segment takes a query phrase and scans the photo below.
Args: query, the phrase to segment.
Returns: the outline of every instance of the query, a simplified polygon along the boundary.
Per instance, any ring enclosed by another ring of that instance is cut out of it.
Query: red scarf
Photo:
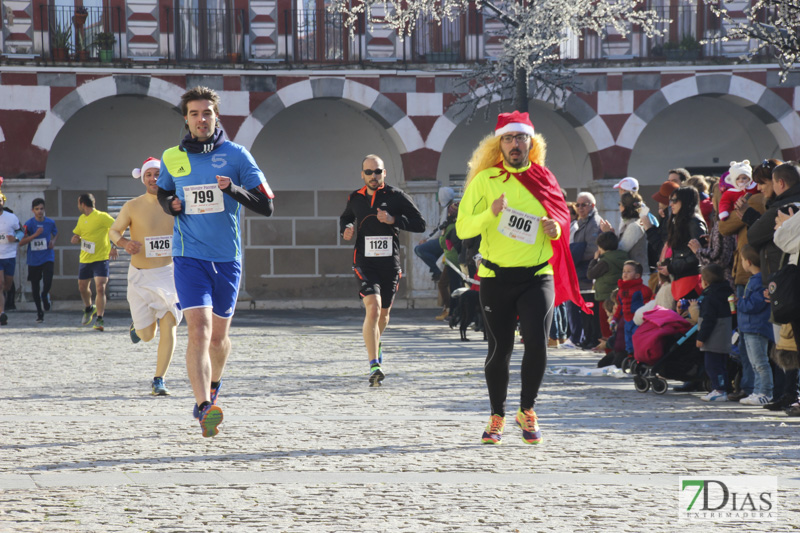
[[[555,300],[555,306],[569,300],[576,304],[586,313],[593,314],[581,295],[578,280],[569,246],[570,225],[571,221],[570,214],[556,178],[548,168],[532,163],[529,169],[520,173],[512,173],[506,170],[502,162],[496,166],[502,171],[499,177],[506,176],[513,176],[540,202],[545,209],[549,217],[557,222],[561,229],[561,238],[552,241],[553,256],[548,260],[554,270]]]

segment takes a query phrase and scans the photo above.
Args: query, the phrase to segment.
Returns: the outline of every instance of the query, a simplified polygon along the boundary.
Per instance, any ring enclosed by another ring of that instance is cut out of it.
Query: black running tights
[[[533,408],[545,371],[547,355],[547,342],[553,316],[555,291],[552,275],[536,276],[525,282],[510,282],[497,277],[481,279],[480,298],[488,340],[488,353],[485,365],[485,376],[493,414],[505,416],[505,402],[508,390],[510,361],[514,346],[517,317],[520,323],[520,330],[524,343],[524,353],[521,365],[521,396],[520,407],[524,409]]]
[[[54,262],[47,262],[42,265],[37,267],[28,267],[29,271],[28,278],[31,283],[32,295],[38,313],[43,312],[41,298],[41,294],[49,294],[51,288],[54,271]],[[43,279],[43,287],[40,294],[39,283]]]

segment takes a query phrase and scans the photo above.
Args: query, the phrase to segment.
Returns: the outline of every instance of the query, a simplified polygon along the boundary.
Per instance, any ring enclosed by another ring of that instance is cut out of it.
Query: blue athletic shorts
[[[79,280],[89,280],[98,277],[109,277],[109,263],[108,259],[103,261],[99,261],[88,263],[81,263],[79,271]]]
[[[237,299],[241,274],[241,261],[223,262],[213,262],[194,258],[177,256],[173,257],[174,265],[174,279],[181,309],[185,311],[192,308],[211,307],[213,314],[223,318],[229,318],[233,316]]]
[[[5,276],[15,276],[16,258],[15,256],[14,258],[0,259],[0,271],[4,271]]]

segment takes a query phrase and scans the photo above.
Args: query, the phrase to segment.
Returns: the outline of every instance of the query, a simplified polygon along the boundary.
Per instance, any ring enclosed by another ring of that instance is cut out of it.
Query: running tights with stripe
[[[545,371],[547,355],[547,340],[553,317],[555,291],[552,275],[533,276],[529,281],[512,283],[497,277],[481,279],[480,298],[488,340],[488,353],[485,365],[485,376],[493,414],[505,416],[505,404],[509,380],[509,368],[515,340],[515,332],[518,316],[524,345],[524,353],[521,365],[521,396],[520,407],[524,409],[533,408]]]

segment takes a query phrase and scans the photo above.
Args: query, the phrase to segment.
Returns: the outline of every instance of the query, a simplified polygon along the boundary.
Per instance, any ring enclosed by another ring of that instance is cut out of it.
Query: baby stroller
[[[664,394],[668,389],[667,379],[686,381],[700,381],[705,379],[704,358],[702,353],[695,345],[697,326],[692,326],[676,312],[656,306],[654,309],[644,314],[644,322],[634,334],[633,339],[636,364],[631,368],[634,375],[634,386],[637,391],[643,393],[651,390],[657,394]]]

